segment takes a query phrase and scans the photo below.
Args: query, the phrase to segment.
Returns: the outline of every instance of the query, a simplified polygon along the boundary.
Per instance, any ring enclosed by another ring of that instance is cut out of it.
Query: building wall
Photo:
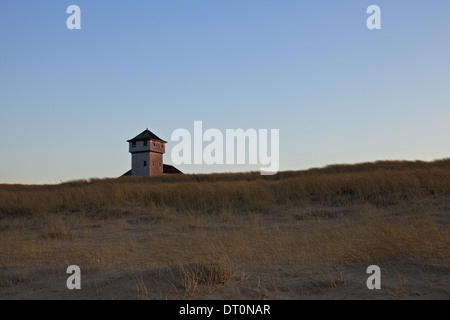
[[[131,142],[129,142],[129,151],[130,153],[137,152],[146,151],[150,151],[150,143],[148,140],[147,145],[148,146],[144,146],[144,141],[137,141],[135,147],[133,147],[133,143]]]
[[[163,171],[163,155],[160,153],[151,152],[150,155],[150,176],[155,176],[162,175]]]
[[[154,140],[149,140],[151,141],[147,141],[147,146],[144,145],[144,141],[137,141],[135,147],[133,147],[133,143],[129,141],[129,151],[130,153],[146,151],[152,151],[161,153],[165,153],[165,143],[160,141]]]
[[[165,143],[157,140],[150,140],[145,147],[144,141],[137,141],[135,147],[133,147],[131,141],[129,144],[129,150],[132,154],[132,176],[157,176],[163,174],[163,153],[165,153]],[[144,161],[147,161],[147,166],[144,166]]]
[[[149,143],[150,145],[150,150],[154,152],[163,153],[165,153],[165,143],[160,141],[155,140],[151,140]]]
[[[144,152],[140,153],[133,153],[132,156],[132,176],[149,176],[150,174],[150,157],[149,152]],[[147,162],[147,166],[145,168],[144,164],[144,160],[145,161]]]

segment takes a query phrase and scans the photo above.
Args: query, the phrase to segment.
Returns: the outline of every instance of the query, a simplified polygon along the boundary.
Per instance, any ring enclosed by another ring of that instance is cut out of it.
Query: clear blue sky
[[[193,120],[202,120],[204,128],[276,128],[280,129],[280,170],[302,169],[336,163],[350,163],[388,159],[431,159],[450,157],[450,2],[442,0],[420,1],[354,0],[350,1],[250,0],[89,1],[81,0],[24,1],[2,0],[0,4],[0,183],[47,183],[95,177],[116,177],[130,169],[130,156],[126,141],[147,128],[168,142],[165,161],[170,163],[171,133],[178,128],[193,129]],[[372,4],[380,5],[382,14],[382,30],[369,31],[366,27],[366,8]],[[180,166],[184,172],[259,170],[259,166],[214,166]],[[66,8],[73,3],[81,7],[81,30],[66,29]]]

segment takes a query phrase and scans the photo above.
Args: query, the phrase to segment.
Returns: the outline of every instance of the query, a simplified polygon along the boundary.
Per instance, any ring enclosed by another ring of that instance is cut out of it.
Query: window
[[[147,141],[144,141],[143,144],[145,146],[147,146]]]
[[[155,146],[155,141],[153,141],[153,146]]]
[[[153,162],[152,160],[152,166],[156,165],[155,164],[154,160]]]
[[[147,165],[147,161],[144,161],[144,167],[148,166]]]
[[[161,143],[161,148],[163,148],[163,143]]]
[[[136,147],[136,142],[132,142],[132,146],[133,148]]]

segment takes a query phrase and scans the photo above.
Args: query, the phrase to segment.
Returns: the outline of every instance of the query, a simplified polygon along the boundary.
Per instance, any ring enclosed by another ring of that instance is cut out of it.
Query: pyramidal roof
[[[166,141],[161,139],[153,133],[147,129],[132,139],[126,141],[128,142],[147,141],[151,139],[154,140],[162,141],[163,142],[168,142]]]

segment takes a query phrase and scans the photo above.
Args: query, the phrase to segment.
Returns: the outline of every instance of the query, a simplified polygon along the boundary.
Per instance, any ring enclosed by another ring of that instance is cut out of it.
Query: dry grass
[[[195,294],[206,290],[209,294],[218,288],[217,287],[226,283],[234,278],[236,274],[236,271],[226,257],[220,257],[213,263],[204,264],[198,263],[178,266],[177,271],[180,279],[174,281],[178,282],[182,289],[184,298],[193,296]]]
[[[325,290],[346,290],[357,283],[349,270],[372,264],[390,265],[412,263],[420,268],[439,267],[448,273],[450,266],[450,233],[449,229],[450,191],[450,159],[428,163],[414,162],[385,162],[347,166],[335,166],[298,172],[283,172],[273,177],[263,177],[255,173],[193,176],[180,176],[140,179],[97,180],[74,182],[53,186],[0,186],[0,269],[0,296],[28,283],[30,268],[37,270],[51,266],[79,265],[84,271],[99,272],[122,270],[133,273],[130,297],[139,299],[160,298],[294,298]],[[403,276],[395,274],[388,292],[394,298],[407,297]],[[141,270],[153,270],[152,276],[144,276]],[[95,296],[102,289],[95,284]],[[429,277],[431,273],[424,271],[425,278]]]
[[[321,169],[293,172],[281,172],[274,176],[262,176],[257,173],[199,175],[182,175],[146,178],[127,178],[71,182],[58,185],[36,186],[0,185],[0,211],[2,215],[40,217],[49,213],[67,214],[72,213],[80,213],[102,217],[113,217],[136,213],[137,208],[144,208],[148,214],[163,208],[171,208],[181,212],[194,211],[213,213],[229,210],[268,212],[275,209],[280,205],[294,206],[311,204],[346,205],[369,203],[379,206],[385,206],[431,195],[447,195],[450,188],[450,159],[427,163],[417,162],[387,162],[371,163],[352,166],[332,166]]]

